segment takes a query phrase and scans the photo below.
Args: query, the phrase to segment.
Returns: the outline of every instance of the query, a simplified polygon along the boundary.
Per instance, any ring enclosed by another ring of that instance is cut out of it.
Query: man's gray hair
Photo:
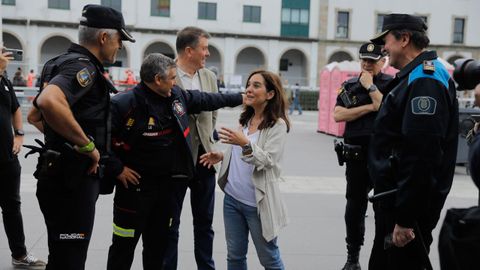
[[[172,68],[176,67],[176,64],[174,60],[160,53],[152,53],[147,55],[144,60],[141,66],[140,75],[141,80],[145,82],[150,83],[154,81],[157,74],[164,80],[167,80],[168,71]]]
[[[107,29],[90,27],[82,25],[80,25],[79,28],[78,36],[79,44],[94,45],[96,44],[98,35],[102,32],[106,32],[109,36],[111,38],[119,31],[115,29]]]

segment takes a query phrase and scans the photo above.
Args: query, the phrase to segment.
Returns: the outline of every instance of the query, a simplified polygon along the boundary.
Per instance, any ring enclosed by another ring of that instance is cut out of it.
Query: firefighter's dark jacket
[[[194,163],[192,157],[188,114],[197,114],[203,111],[211,111],[226,107],[234,107],[242,104],[242,94],[230,94],[208,93],[195,90],[184,90],[177,86],[172,87],[170,97],[161,97],[152,91],[142,82],[131,90],[114,96],[111,101],[112,129],[112,136],[114,153],[110,160],[108,175],[115,177],[121,173],[124,165],[130,165],[128,161],[142,158],[131,155],[132,151],[140,141],[138,137],[142,135],[145,125],[147,125],[152,112],[161,112],[171,115],[171,126],[173,127],[176,144],[170,156],[170,160],[163,160],[174,166],[169,173],[173,177],[178,176],[190,179],[193,175],[194,169]],[[143,160],[145,166],[152,160]],[[132,168],[138,170],[142,171],[142,168]],[[159,171],[159,175],[166,174]]]
[[[424,51],[399,71],[394,79],[388,86],[392,90],[384,98],[376,119],[370,150],[370,173],[374,182],[376,193],[398,188],[397,196],[389,203],[395,216],[395,222],[402,226],[412,228],[415,221],[427,218],[433,220],[437,219],[451,186],[454,172],[458,137],[458,106],[454,84],[445,67],[438,61],[436,51]]]

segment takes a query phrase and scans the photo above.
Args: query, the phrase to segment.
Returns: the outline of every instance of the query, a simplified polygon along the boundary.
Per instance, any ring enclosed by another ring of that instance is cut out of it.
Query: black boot
[[[360,249],[359,247],[355,247],[348,245],[347,246],[348,254],[347,261],[342,269],[343,270],[361,270],[361,268],[359,262],[359,253]]]

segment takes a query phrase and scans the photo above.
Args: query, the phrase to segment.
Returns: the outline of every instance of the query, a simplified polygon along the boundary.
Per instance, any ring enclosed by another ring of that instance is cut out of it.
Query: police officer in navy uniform
[[[140,72],[141,82],[132,90],[112,97],[112,127],[113,149],[115,154],[114,171],[117,179],[114,204],[113,240],[109,252],[107,269],[131,269],[136,245],[141,235],[143,243],[143,269],[162,269],[163,260],[167,246],[168,234],[175,213],[174,208],[176,198],[174,194],[178,183],[188,183],[196,173],[192,153],[189,123],[189,114],[195,114],[204,111],[212,111],[227,106],[233,107],[242,104],[242,94],[223,94],[203,92],[196,90],[183,90],[176,85],[176,65],[173,60],[159,53],[148,54],[143,62]]]
[[[371,43],[365,43],[360,47],[359,56],[361,63],[361,72],[360,76],[345,81],[340,90],[334,112],[334,120],[338,122],[346,121],[346,127],[344,135],[344,149],[346,165],[346,178],[347,182],[346,195],[347,201],[345,211],[346,239],[348,255],[347,261],[342,270],[355,270],[360,269],[359,258],[360,249],[364,242],[365,224],[364,220],[368,202],[367,195],[373,186],[368,172],[367,155],[371,133],[373,129],[373,123],[383,97],[386,93],[386,86],[393,78],[381,72],[385,62],[385,58],[382,52],[382,46]]]
[[[122,47],[122,40],[135,41],[125,28],[125,24],[121,13],[111,8],[98,5],[86,5],[83,9],[79,29],[79,44],[72,44],[66,53],[47,62],[44,67],[41,79],[45,86],[34,101],[35,109],[29,114],[34,115],[41,114],[43,121],[42,129],[45,135],[45,146],[42,150],[35,174],[38,180],[37,189],[37,197],[47,225],[49,253],[47,269],[84,269],[87,252],[93,226],[96,201],[98,197],[101,174],[99,168],[100,157],[108,152],[109,144],[109,91],[112,87],[103,76],[103,63],[114,63],[118,52]]]
[[[0,180],[2,185],[0,189],[0,206],[2,210],[3,223],[12,257],[12,265],[29,269],[44,269],[46,263],[27,253],[21,210],[20,189],[21,167],[17,157],[21,149],[23,143],[24,133],[22,129],[22,112],[12,84],[4,74],[9,62],[13,58],[9,52],[0,53],[0,159]]]
[[[427,254],[432,241],[431,233],[438,221],[440,213],[450,189],[454,174],[457,145],[458,107],[454,84],[443,64],[438,60],[436,52],[426,50],[429,40],[426,33],[427,27],[421,17],[405,14],[390,14],[385,17],[382,28],[382,32],[371,41],[376,44],[384,44],[384,50],[390,57],[390,64],[400,70],[389,85],[390,93],[385,96],[375,121],[369,156],[370,174],[374,182],[374,194],[397,189],[393,196],[387,197],[374,204],[376,229],[374,242],[368,269],[425,269],[429,263]],[[393,247],[385,249],[386,237],[390,235]]]

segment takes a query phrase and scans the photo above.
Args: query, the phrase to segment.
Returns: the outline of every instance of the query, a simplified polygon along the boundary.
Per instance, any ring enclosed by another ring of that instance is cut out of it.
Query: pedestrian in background
[[[227,269],[231,270],[242,269],[247,269],[248,234],[250,234],[255,246],[260,262],[265,269],[285,269],[277,243],[277,238],[280,230],[287,225],[287,215],[285,206],[279,190],[279,183],[282,179],[281,172],[281,165],[285,143],[290,124],[286,114],[287,103],[285,93],[282,87],[280,78],[271,72],[260,70],[250,74],[247,81],[246,90],[246,102],[239,119],[240,127],[236,129],[222,128],[219,132],[221,142],[231,145],[224,154],[220,152],[209,152],[201,156],[200,163],[209,167],[223,160],[219,175],[218,184],[225,193],[223,208],[225,232],[227,244]]]
[[[292,101],[289,108],[289,113],[291,116],[293,112],[296,108],[298,111],[300,116],[301,114],[302,116],[302,109],[300,103],[300,88],[298,83],[295,83],[295,86],[293,90],[292,88]]]
[[[32,68],[27,76],[27,85],[25,86],[29,87],[33,87],[35,79],[36,79],[36,74],[35,74],[33,69]]]
[[[26,86],[26,81],[21,68],[19,67],[18,67],[15,73],[12,81],[12,85],[15,86]]]
[[[343,147],[344,159],[346,163],[346,202],[345,212],[346,240],[348,256],[347,261],[341,270],[360,270],[359,257],[361,247],[364,243],[365,225],[365,218],[368,202],[368,194],[373,186],[368,170],[367,154],[369,148],[370,136],[373,130],[374,121],[384,95],[388,93],[385,89],[392,77],[381,72],[385,62],[385,58],[382,52],[382,46],[371,43],[364,43],[359,50],[359,54],[361,69],[360,77],[355,77],[344,82],[339,92],[334,110],[334,121],[339,122],[346,122]]]
[[[433,239],[431,234],[437,223],[446,198],[450,190],[454,174],[458,135],[458,105],[454,83],[445,67],[439,60],[435,51],[428,51],[429,39],[426,32],[427,27],[422,17],[406,14],[391,14],[384,17],[381,34],[371,40],[374,44],[384,45],[384,51],[390,56],[390,65],[400,70],[393,81],[387,86],[390,92],[384,99],[375,121],[369,156],[369,167],[376,194],[396,189],[396,193],[391,197],[374,203],[375,217],[375,237],[368,269],[376,270],[405,269],[425,269],[429,263],[428,252]],[[385,249],[389,234],[394,247]]]
[[[0,205],[2,212],[3,224],[7,237],[12,259],[12,265],[29,269],[44,269],[46,264],[32,255],[28,253],[25,244],[25,238],[21,208],[20,188],[21,172],[21,167],[17,157],[22,147],[24,135],[22,120],[22,112],[13,87],[11,82],[3,75],[8,65],[9,61],[13,59],[9,52],[5,52],[0,55],[0,137],[0,180],[2,185],[0,189]]]
[[[38,180],[36,194],[47,226],[49,255],[47,269],[80,270],[84,269],[95,216],[95,204],[99,194],[101,174],[98,170],[101,156],[107,154],[110,148],[109,127],[109,106],[111,86],[103,76],[104,67],[102,63],[115,63],[118,51],[122,48],[122,40],[135,41],[126,30],[122,14],[114,9],[98,5],[87,5],[83,7],[78,34],[79,44],[72,44],[66,53],[52,59],[45,64],[41,79],[47,85],[34,100],[34,107],[29,114],[29,118],[37,124],[41,114],[43,120],[42,129],[45,135],[45,146],[40,156],[35,176]]]

